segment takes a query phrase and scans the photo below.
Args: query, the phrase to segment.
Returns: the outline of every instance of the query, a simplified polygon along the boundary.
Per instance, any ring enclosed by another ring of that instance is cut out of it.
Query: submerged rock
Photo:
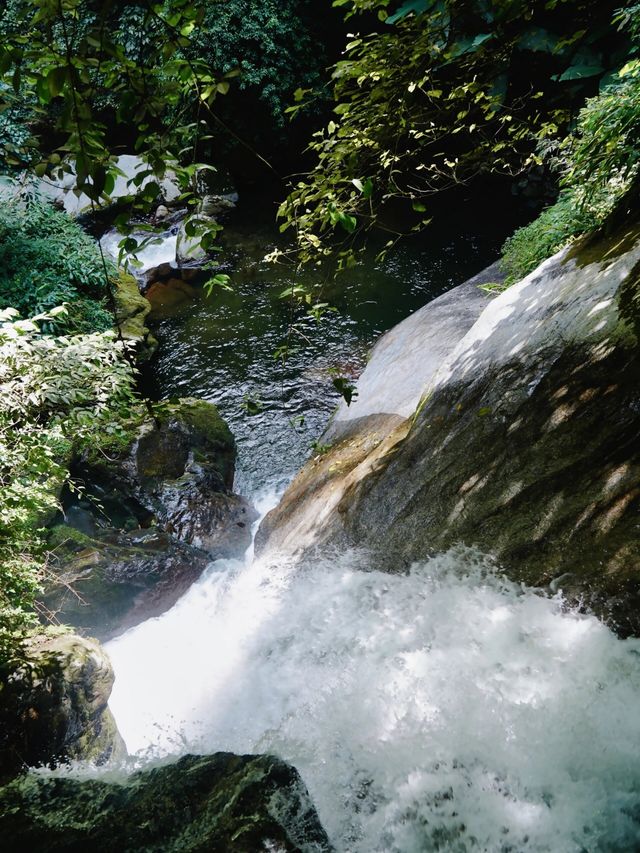
[[[179,309],[191,306],[198,292],[195,287],[183,279],[172,276],[166,281],[154,281],[149,287],[145,294],[151,305],[153,319],[157,320],[169,316],[173,316]]]
[[[0,782],[5,782],[27,767],[52,764],[73,759],[89,760],[99,764],[124,751],[124,746],[107,705],[114,679],[113,671],[107,655],[96,641],[65,633],[56,635],[49,632],[35,636],[24,644],[20,658],[0,673],[2,679],[0,693]]]
[[[239,756],[227,753],[218,753],[210,756],[186,756],[175,763],[135,774],[123,783],[30,775],[12,783],[0,791],[0,830],[5,851],[97,851],[118,853],[208,851],[223,853],[257,853],[261,851],[307,851],[313,853],[331,850],[330,845],[303,783],[293,767],[272,756]]]
[[[346,475],[332,469],[334,455],[343,452],[340,444],[313,470],[306,468],[267,523],[262,538],[270,546],[302,550],[329,542],[368,546],[399,568],[460,542],[495,554],[510,577],[534,585],[565,589],[610,619],[621,633],[640,633],[640,539],[637,532],[640,503],[640,348],[640,246],[635,225],[599,242],[593,239],[544,263],[539,269],[492,301],[423,386],[423,396],[412,417],[350,468]],[[324,490],[324,478],[333,478],[322,512],[317,511],[313,481]],[[301,506],[293,513],[289,506],[302,477],[307,479]],[[385,388],[387,372],[378,374],[379,388]],[[426,340],[425,359],[429,359],[433,340]]]

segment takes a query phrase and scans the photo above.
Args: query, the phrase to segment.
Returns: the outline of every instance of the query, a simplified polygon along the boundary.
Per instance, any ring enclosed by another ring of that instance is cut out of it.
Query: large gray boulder
[[[349,406],[342,401],[318,444],[329,449],[313,457],[296,477],[278,505],[262,522],[256,538],[257,552],[268,548],[298,555],[324,542],[337,517],[337,508],[351,485],[368,475],[368,471],[408,429],[410,419],[438,368],[476,321],[491,299],[480,285],[499,281],[504,277],[495,263],[471,279],[422,307],[382,336],[373,348],[368,363],[357,382],[358,394]]]
[[[302,551],[330,543],[366,545],[400,571],[416,560],[461,542],[494,554],[510,577],[534,585],[561,589],[607,615],[620,632],[640,632],[640,539],[637,532],[640,501],[640,349],[640,230],[633,224],[607,239],[593,238],[553,258],[490,303],[423,387],[423,395],[412,419],[339,470],[349,442],[348,436],[301,477],[307,481],[300,495],[300,477],[291,487],[302,497],[298,509],[290,513],[290,495],[266,522],[261,545]],[[314,481],[331,505],[325,510],[315,506]]]
[[[89,850],[104,853],[186,853],[190,851],[210,851],[214,853],[324,853],[331,849],[303,782],[294,768],[273,756],[240,756],[224,753],[208,756],[185,756],[175,763],[138,773],[121,783],[63,778],[30,776],[15,781],[0,791],[0,830],[4,851],[39,851],[43,853],[84,853]]]
[[[114,681],[114,673],[106,653],[96,641],[65,633],[52,634],[50,631],[33,637],[18,650],[16,661],[2,665],[0,688],[0,785],[28,767],[53,764],[74,759],[92,761],[99,764],[126,752],[107,704]]]

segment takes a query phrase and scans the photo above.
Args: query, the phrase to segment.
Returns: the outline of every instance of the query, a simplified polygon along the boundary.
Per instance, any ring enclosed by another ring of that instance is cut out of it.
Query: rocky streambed
[[[309,459],[274,507],[276,496],[304,453],[290,421],[307,378],[291,385],[281,410],[268,400],[252,426],[238,429],[240,481],[266,515],[252,550],[243,555],[255,515],[233,492],[234,442],[212,405],[191,399],[158,408],[159,429],[142,415],[132,427],[132,441],[77,460],[110,517],[105,527],[81,501],[68,510],[78,535],[63,546],[81,581],[98,578],[113,599],[96,607],[110,619],[81,626],[105,637],[116,677],[109,704],[134,766],[163,765],[134,776],[40,775],[20,778],[2,791],[7,839],[29,838],[36,849],[186,849],[396,851],[428,850],[623,851],[640,846],[640,728],[634,709],[640,696],[637,608],[638,434],[638,230],[631,222],[611,237],[593,237],[550,261],[502,295],[491,297],[477,285],[500,277],[496,268],[426,304],[378,340],[359,380],[356,402],[340,406]],[[209,397],[235,427],[240,415],[228,401],[240,390],[252,397],[252,369],[263,377],[263,350],[253,354],[271,298],[259,261],[241,261],[241,286],[256,302],[236,341],[202,331],[210,311],[194,288],[187,308],[161,309],[155,326],[162,347],[149,376],[151,386],[166,380],[171,396]],[[122,749],[104,704],[113,678],[88,640],[77,647],[49,648],[63,671],[73,655],[93,660],[106,686],[88,703],[84,668],[64,707],[92,709],[88,716],[70,712],[61,722],[57,751],[27,763],[87,755],[106,760]],[[34,666],[34,688],[17,712],[19,736],[58,695]],[[316,395],[306,429],[319,431],[331,399]],[[222,296],[212,312],[232,311],[233,298]],[[227,345],[241,348],[228,365],[220,357]],[[113,813],[126,835],[107,832]],[[268,444],[258,465],[250,452]],[[70,604],[72,619],[87,610]],[[285,454],[284,435],[296,436]]]

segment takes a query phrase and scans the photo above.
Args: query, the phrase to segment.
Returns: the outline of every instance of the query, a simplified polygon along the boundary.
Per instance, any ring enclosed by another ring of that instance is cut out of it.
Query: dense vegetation
[[[555,167],[561,174],[561,192],[557,202],[532,223],[518,230],[504,247],[503,264],[508,275],[507,284],[517,281],[550,256],[584,232],[603,224],[625,197],[634,192],[638,178],[640,162],[640,60],[635,58],[640,48],[640,6],[634,5],[618,16],[619,23],[628,29],[632,37],[632,59],[623,66],[598,96],[589,100],[579,113],[576,131],[564,139],[555,158]]]
[[[330,256],[341,266],[353,263],[360,233],[379,226],[398,238],[393,206],[402,204],[414,215],[409,230],[423,228],[430,218],[429,197],[489,174],[516,175],[540,164],[561,185],[558,201],[506,243],[504,261],[511,282],[584,231],[601,224],[637,186],[640,157],[640,6],[615,14],[616,3],[581,0],[438,0],[338,0],[353,30],[359,27],[333,71],[333,117],[309,143],[316,166],[295,184],[281,208],[282,227],[296,234],[296,261],[321,263]],[[283,113],[296,94],[292,114],[321,115],[328,94],[322,66],[333,49],[328,10],[307,0],[250,4],[246,0],[133,2],[10,0],[0,13],[0,170],[75,174],[76,185],[98,204],[109,202],[118,171],[115,156],[125,148],[138,151],[148,165],[130,198],[140,214],[158,202],[158,180],[172,167],[182,184],[184,204],[198,205],[198,160],[211,166],[232,138],[245,147],[287,145]],[[115,333],[109,306],[109,276],[93,240],[63,213],[24,194],[12,201],[5,192],[0,208],[0,652],[7,654],[19,632],[32,625],[38,586],[46,569],[44,529],[56,509],[72,455],[93,430],[114,431],[135,403],[134,372]],[[126,233],[131,209],[118,217]],[[312,302],[301,288],[292,294]]]
[[[64,213],[43,202],[28,198],[21,201],[6,200],[0,208],[0,309],[15,308],[23,318],[45,313],[63,304],[67,304],[67,310],[56,318],[45,322],[46,328],[55,325],[57,331],[91,332],[108,330],[113,324],[113,319],[105,307],[105,269],[94,240],[84,232]],[[113,276],[115,269],[109,264],[106,271]]]
[[[11,650],[11,636],[34,623],[33,605],[46,569],[44,528],[56,513],[62,488],[68,481],[68,467],[73,453],[90,437],[117,429],[119,417],[125,416],[133,404],[133,374],[112,331],[63,336],[43,333],[42,324],[60,319],[60,309],[30,320],[18,320],[13,308],[0,312],[0,526],[0,658]]]
[[[387,0],[358,0],[355,11],[376,9],[384,24],[377,32],[352,37],[345,56],[334,68],[334,118],[310,143],[318,162],[311,173],[296,186],[280,210],[285,226],[294,228],[301,243],[301,260],[305,261],[336,250],[336,226],[343,239],[337,242],[345,260],[358,232],[380,226],[393,229],[393,219],[388,216],[391,202],[402,202],[414,209],[417,229],[429,218],[428,199],[435,193],[472,182],[486,173],[512,175],[541,162],[540,145],[558,141],[571,127],[574,111],[627,61],[630,47],[627,34],[611,24],[616,4],[583,2],[447,2],[424,1],[404,3],[398,10]],[[313,94],[298,92],[301,105]]]

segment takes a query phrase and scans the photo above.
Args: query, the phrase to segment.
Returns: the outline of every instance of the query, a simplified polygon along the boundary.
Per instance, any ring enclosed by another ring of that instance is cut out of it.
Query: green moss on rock
[[[10,669],[3,671],[0,686],[0,780],[6,781],[28,766],[50,765],[71,759],[86,759],[102,762],[124,748],[107,706],[114,679],[111,665],[104,651],[96,641],[54,631],[44,631],[25,641],[20,659],[14,661]]]
[[[214,853],[256,853],[262,851],[321,853],[332,850],[303,783],[294,768],[273,756],[239,756],[227,753],[219,753],[209,756],[185,756],[175,763],[135,774],[125,782],[118,784],[94,780],[29,776],[15,781],[0,791],[0,827],[5,851],[25,850],[74,853],[97,850],[106,853],[184,853],[188,851],[210,851]]]
[[[151,304],[140,292],[135,277],[121,271],[118,276],[112,281],[114,288],[114,296],[116,304],[116,314],[122,337],[126,340],[135,342],[138,346],[138,357],[140,361],[145,361],[152,357],[159,344],[146,325],[146,319],[151,309]]]
[[[221,417],[217,408],[214,404],[207,401],[194,398],[185,398],[172,402],[160,408],[158,412],[161,422],[165,422],[174,419],[188,426],[198,438],[209,444],[218,444],[225,447],[234,447],[235,443],[231,432],[227,424]]]

